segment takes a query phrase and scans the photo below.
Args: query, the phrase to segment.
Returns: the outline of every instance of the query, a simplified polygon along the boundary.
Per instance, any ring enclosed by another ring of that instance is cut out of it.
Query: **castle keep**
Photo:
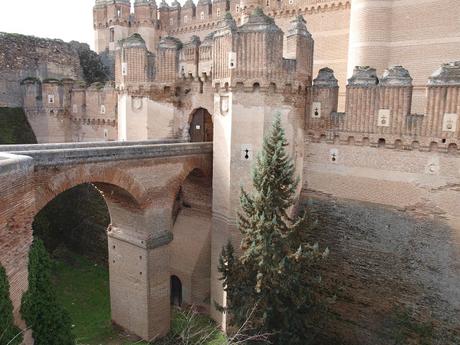
[[[219,253],[229,239],[238,247],[239,237],[236,221],[241,185],[250,188],[250,170],[275,115],[280,115],[300,182],[297,193],[299,207],[306,205],[318,219],[320,230],[312,238],[332,250],[325,281],[339,288],[329,333],[351,344],[390,344],[399,310],[409,311],[414,323],[431,324],[442,344],[460,343],[460,154],[460,48],[460,2],[451,0],[214,0],[162,3],[146,0],[96,0],[94,11],[96,50],[114,73],[111,82],[84,85],[78,66],[66,69],[56,62],[22,72],[16,65],[14,94],[20,93],[19,101],[41,145],[0,146],[0,167],[0,258],[8,273],[17,320],[20,297],[27,286],[27,251],[32,238],[31,224],[35,215],[55,196],[81,183],[93,183],[102,191],[112,219],[108,232],[112,320],[145,339],[168,333],[170,322],[171,277],[182,285],[181,301],[201,307],[223,325],[226,317],[213,308],[213,303],[226,304],[217,268]],[[11,93],[0,94],[0,103],[13,106]]]

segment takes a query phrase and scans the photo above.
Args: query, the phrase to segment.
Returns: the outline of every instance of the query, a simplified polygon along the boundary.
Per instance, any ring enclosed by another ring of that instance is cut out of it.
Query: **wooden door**
[[[201,108],[196,110],[192,117],[190,125],[190,134],[191,142],[196,142],[213,141],[213,128],[212,117],[206,109]]]

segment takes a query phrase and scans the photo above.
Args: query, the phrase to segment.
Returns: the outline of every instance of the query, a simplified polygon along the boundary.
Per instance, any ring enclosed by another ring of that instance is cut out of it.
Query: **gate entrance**
[[[190,129],[189,133],[190,133],[191,142],[209,142],[213,141],[213,127],[212,116],[207,110],[203,108],[199,108],[192,113],[192,118],[190,124]]]

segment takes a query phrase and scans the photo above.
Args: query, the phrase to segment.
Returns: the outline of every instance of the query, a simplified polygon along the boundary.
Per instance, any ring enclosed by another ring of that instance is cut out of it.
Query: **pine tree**
[[[71,332],[71,320],[69,316],[58,303],[56,295],[51,280],[51,260],[42,241],[35,238],[29,253],[29,289],[23,296],[21,308],[21,313],[28,327],[32,328],[32,334],[36,345],[68,345],[75,344],[74,338]]]
[[[14,325],[13,310],[13,306],[10,298],[9,291],[9,283],[6,274],[5,270],[0,264],[0,345],[16,345],[22,343],[22,334],[20,329]]]
[[[307,344],[313,333],[312,327],[321,305],[317,297],[317,287],[320,281],[316,268],[329,251],[320,252],[317,244],[311,245],[307,243],[308,236],[314,228],[314,224],[307,215],[292,218],[289,213],[295,203],[295,193],[299,182],[294,177],[296,168],[286,152],[287,142],[279,116],[276,116],[271,132],[264,140],[262,152],[258,155],[255,168],[252,175],[254,193],[250,194],[242,189],[240,201],[242,210],[238,215],[238,223],[242,236],[241,249],[242,255],[236,259],[231,243],[223,249],[219,267],[227,297],[227,311],[231,316],[231,323],[239,328],[252,315],[250,321],[254,331],[273,333],[272,341],[276,344]]]

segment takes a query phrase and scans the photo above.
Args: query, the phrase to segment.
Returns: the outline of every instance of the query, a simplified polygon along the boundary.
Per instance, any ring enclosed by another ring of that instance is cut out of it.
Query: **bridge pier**
[[[114,186],[96,184],[103,194],[108,206],[112,222],[108,229],[109,267],[112,321],[123,328],[149,341],[165,336],[169,332],[171,315],[170,296],[170,281],[169,244],[172,240],[171,225],[171,208],[159,206],[164,203],[155,198],[155,205],[150,205],[145,209],[123,191]]]

